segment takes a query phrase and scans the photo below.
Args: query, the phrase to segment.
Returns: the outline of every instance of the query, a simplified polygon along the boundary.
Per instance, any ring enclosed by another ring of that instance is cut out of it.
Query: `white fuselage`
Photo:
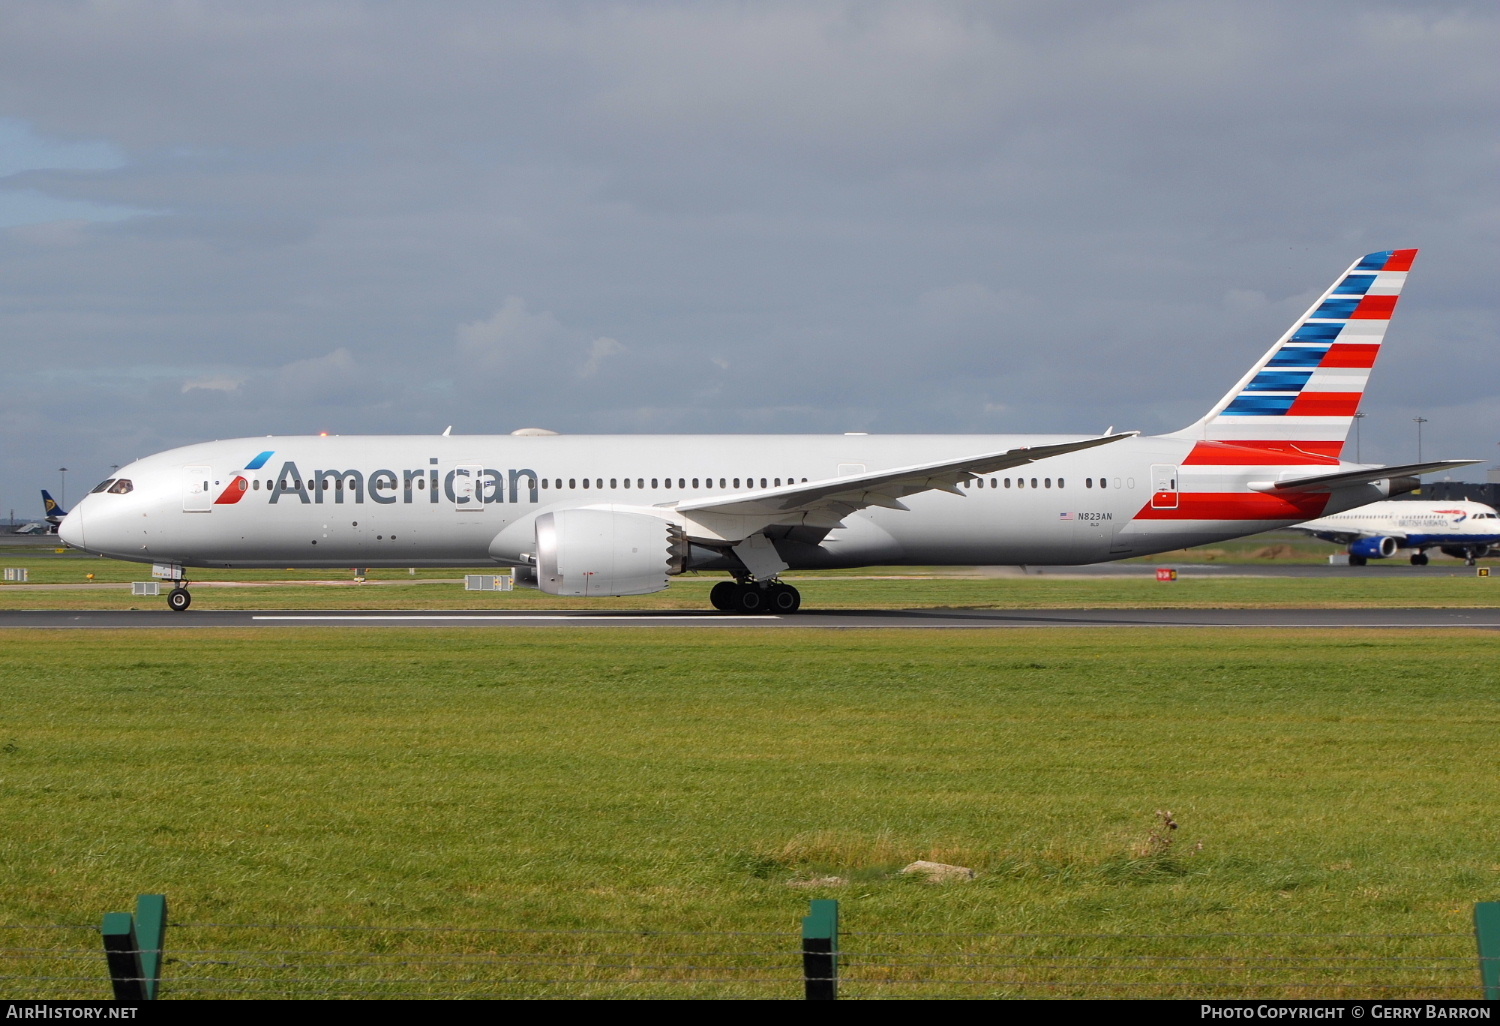
[[[1439,501],[1399,500],[1378,502],[1326,516],[1299,525],[1299,529],[1328,540],[1344,543],[1361,538],[1393,538],[1399,548],[1420,550],[1429,547],[1481,547],[1500,544],[1500,513],[1488,505],[1465,500]]]
[[[189,567],[361,567],[524,565],[535,550],[534,520],[544,512],[583,507],[652,511],[669,519],[677,503],[1073,439],[1077,436],[501,436],[302,436],[218,441],[171,450],[123,467],[115,479],[130,485],[92,493],[77,504],[62,529],[69,544],[116,558]],[[1384,481],[1288,500],[1249,487],[1279,474],[1278,466],[1222,464],[1189,439],[1143,435],[970,480],[957,494],[934,489],[904,499],[909,509],[866,508],[850,513],[830,531],[790,529],[776,541],[783,560],[793,568],[904,564],[1088,564],[1243,536],[1369,503],[1387,494]],[[716,568],[723,552],[697,548],[687,568]],[[1352,466],[1325,459],[1316,470]]]

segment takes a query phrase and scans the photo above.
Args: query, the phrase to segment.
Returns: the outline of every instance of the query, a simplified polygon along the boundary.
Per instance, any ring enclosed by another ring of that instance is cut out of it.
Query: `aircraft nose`
[[[66,544],[72,547],[80,549],[85,548],[85,538],[80,503],[63,518],[58,528],[58,536]]]

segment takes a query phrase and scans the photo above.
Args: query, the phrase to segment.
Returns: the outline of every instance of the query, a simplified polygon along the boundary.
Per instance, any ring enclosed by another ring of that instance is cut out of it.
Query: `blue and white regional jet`
[[[513,566],[518,583],[565,596],[618,596],[658,592],[686,570],[728,574],[710,595],[714,607],[749,612],[795,612],[801,596],[779,577],[787,569],[899,565],[1088,564],[1235,538],[1342,512],[1416,487],[1416,475],[1479,462],[1454,460],[1385,467],[1344,462],[1340,454],[1416,250],[1370,253],[1353,264],[1199,421],[1167,435],[1104,435],[566,436],[534,429],[501,436],[308,436],[218,441],[171,450],[130,464],[92,490],[62,523],[61,537],[74,548],[157,565],[157,574],[180,581],[167,598],[173,610],[189,607],[188,569],[195,567]]]
[[[1296,528],[1321,539],[1347,545],[1350,565],[1363,566],[1371,559],[1390,558],[1402,550],[1409,550],[1411,565],[1427,565],[1427,550],[1437,548],[1446,555],[1464,559],[1470,565],[1500,546],[1500,513],[1485,504],[1464,500],[1431,502],[1402,500],[1380,502],[1303,523]]]

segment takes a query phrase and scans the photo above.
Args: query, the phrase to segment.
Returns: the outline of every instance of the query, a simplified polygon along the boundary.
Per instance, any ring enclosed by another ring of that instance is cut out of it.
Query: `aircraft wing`
[[[1251,487],[1263,492],[1326,492],[1345,487],[1398,477],[1413,477],[1442,470],[1449,470],[1484,462],[1483,460],[1447,460],[1416,464],[1370,468],[1347,472],[1311,476],[1271,482],[1264,485],[1252,483]]]
[[[1135,436],[1139,432],[1125,432],[1057,444],[1027,447],[945,461],[853,475],[679,503],[674,508],[680,512],[765,517],[832,527],[848,514],[872,506],[907,510],[900,498],[927,490],[941,490],[963,495],[957,484],[973,477],[1025,465],[1059,455],[1087,449]]]

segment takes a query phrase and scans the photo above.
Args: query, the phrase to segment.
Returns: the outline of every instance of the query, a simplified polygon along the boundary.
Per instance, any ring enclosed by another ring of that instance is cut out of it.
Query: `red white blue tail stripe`
[[[1335,458],[1339,457],[1417,249],[1372,252],[1353,264],[1284,335],[1249,373],[1200,422],[1177,434],[1254,450]]]
[[[1309,468],[1336,469],[1386,331],[1417,249],[1374,252],[1353,263],[1202,420],[1170,436],[1193,443],[1181,462],[1182,496],[1174,506],[1151,502],[1136,515],[1136,522],[1198,521],[1206,526],[1225,520],[1260,521],[1266,529],[1322,516],[1329,500],[1328,492],[1267,492],[1248,487],[1252,480],[1275,481],[1284,471],[1306,476]]]

